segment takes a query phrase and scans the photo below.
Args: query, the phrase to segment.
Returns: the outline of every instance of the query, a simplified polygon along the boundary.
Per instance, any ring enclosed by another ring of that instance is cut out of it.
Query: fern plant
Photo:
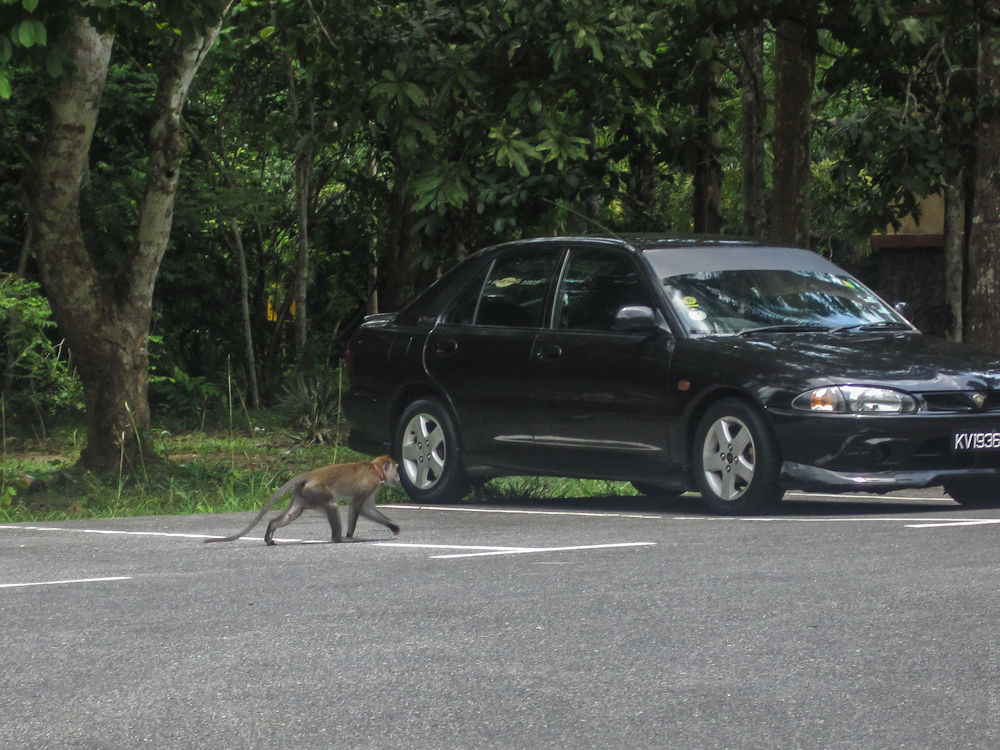
[[[323,444],[336,438],[339,427],[342,384],[342,374],[340,370],[332,370],[328,368],[317,368],[304,374],[297,374],[287,381],[277,399],[277,408],[289,421],[292,427],[305,431],[302,439],[305,446],[316,443]]]

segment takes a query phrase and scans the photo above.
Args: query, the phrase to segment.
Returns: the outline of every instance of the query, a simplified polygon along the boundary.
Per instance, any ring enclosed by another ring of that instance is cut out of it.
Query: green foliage
[[[64,351],[61,343],[53,343],[49,336],[55,327],[48,302],[40,291],[39,285],[12,274],[0,274],[0,322],[7,351],[5,378],[9,379],[11,395],[9,409],[26,414],[46,414],[84,409],[81,382],[71,367],[69,353]]]
[[[197,424],[203,427],[209,411],[222,406],[222,394],[218,387],[203,376],[191,376],[175,366],[172,376],[160,376],[150,379],[150,400],[161,407],[164,418],[178,421],[183,425],[193,426]]]
[[[297,374],[290,377],[279,394],[276,409],[285,417],[292,428],[303,431],[302,441],[304,445],[321,444],[334,441],[340,432],[340,412],[343,387],[343,371],[324,368],[315,368],[309,372]]]

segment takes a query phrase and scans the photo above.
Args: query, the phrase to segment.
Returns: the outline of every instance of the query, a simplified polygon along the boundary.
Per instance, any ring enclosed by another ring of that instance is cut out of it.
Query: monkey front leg
[[[391,530],[394,535],[399,535],[400,527],[382,513],[375,508],[374,499],[378,491],[378,487],[374,492],[359,499],[352,498],[348,511],[348,521],[347,538],[353,538],[359,514],[374,522],[384,525]]]

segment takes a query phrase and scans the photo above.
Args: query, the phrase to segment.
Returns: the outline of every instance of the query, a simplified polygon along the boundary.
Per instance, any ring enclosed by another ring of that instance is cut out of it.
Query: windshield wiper
[[[871,330],[912,330],[912,326],[896,321],[885,321],[874,323],[861,323],[836,326],[828,330],[831,333],[837,333],[845,331],[854,330],[868,331]]]
[[[811,332],[824,331],[829,330],[823,326],[803,324],[781,324],[779,325],[772,325],[746,329],[739,332],[738,335],[743,336],[760,333],[781,332]]]

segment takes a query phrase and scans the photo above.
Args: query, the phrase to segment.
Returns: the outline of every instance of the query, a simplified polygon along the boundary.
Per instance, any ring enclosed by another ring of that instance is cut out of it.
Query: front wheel
[[[461,461],[459,436],[456,426],[447,409],[438,399],[429,397],[414,401],[406,408],[399,419],[393,443],[393,452],[399,464],[401,484],[409,497],[416,503],[443,503],[459,501],[468,491],[470,486]]]
[[[945,484],[944,489],[953,499],[964,507],[973,508],[1000,508],[1000,483],[981,480],[956,480]]]
[[[784,493],[778,483],[781,461],[776,439],[764,415],[753,405],[736,398],[726,398],[711,406],[699,422],[693,446],[693,461],[697,483],[703,499],[713,511],[723,514],[738,515],[758,513],[776,506]]]

